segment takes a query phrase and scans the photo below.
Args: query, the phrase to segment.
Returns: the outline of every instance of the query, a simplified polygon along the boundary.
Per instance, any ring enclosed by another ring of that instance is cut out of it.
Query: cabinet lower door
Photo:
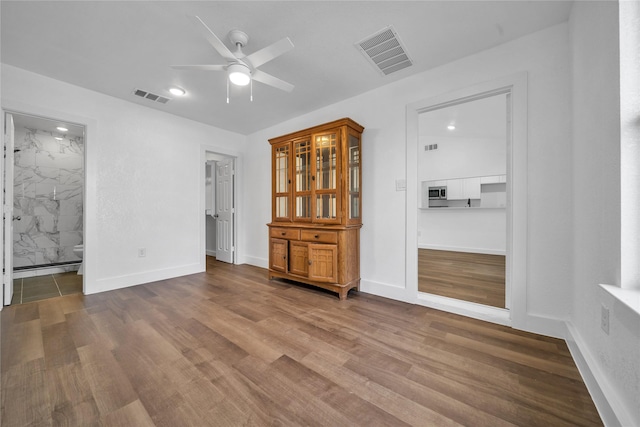
[[[299,275],[304,276],[308,276],[308,268],[309,264],[308,253],[308,243],[300,242],[295,242],[291,241],[290,244],[290,273]]]
[[[288,240],[278,239],[271,238],[270,241],[270,268],[273,270],[282,272],[287,273],[288,245]]]
[[[337,245],[325,244],[308,244],[308,261],[309,259],[308,275],[309,279],[317,281],[336,283],[337,281]]]

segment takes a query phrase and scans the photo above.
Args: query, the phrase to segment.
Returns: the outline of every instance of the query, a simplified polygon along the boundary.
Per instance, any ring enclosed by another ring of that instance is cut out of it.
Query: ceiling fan
[[[198,16],[189,17],[207,40],[222,57],[226,59],[227,64],[213,65],[172,65],[173,69],[213,71],[226,71],[228,76],[227,83],[227,103],[229,102],[228,95],[228,81],[239,86],[245,86],[254,80],[290,93],[294,89],[293,85],[258,69],[262,65],[291,50],[294,46],[290,39],[286,37],[277,42],[272,44],[249,55],[245,55],[242,50],[249,40],[248,34],[236,29],[229,31],[228,38],[237,49],[233,53]]]

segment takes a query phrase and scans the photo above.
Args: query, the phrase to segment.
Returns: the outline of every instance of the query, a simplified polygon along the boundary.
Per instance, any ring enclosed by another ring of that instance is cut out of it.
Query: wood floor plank
[[[105,427],[120,427],[125,426],[148,427],[154,427],[155,425],[153,421],[149,416],[144,407],[138,399],[125,406],[113,412],[107,414],[101,418],[101,425]]]
[[[52,425],[51,409],[46,386],[46,370],[44,358],[37,358],[7,367],[2,364],[2,413],[1,418],[4,424],[11,426],[48,426]]]
[[[350,391],[406,423],[415,426],[429,425],[438,426],[459,426],[460,424],[435,411],[416,402],[361,375],[340,365],[334,364],[328,356],[311,353],[304,358],[302,363],[306,366],[321,374],[330,380]]]
[[[103,416],[120,409],[132,402],[138,400],[138,396],[133,389],[128,378],[124,373],[108,348],[102,345],[94,343],[83,347],[78,348],[78,351],[84,374],[87,380],[101,415]]]
[[[39,319],[27,321],[14,324],[10,329],[2,334],[2,350],[1,365],[3,369],[8,368],[16,364],[20,364],[37,359],[44,359],[44,350],[41,324]],[[30,303],[35,305],[36,303]]]
[[[424,249],[418,249],[418,283],[419,291],[500,308],[505,308],[505,284],[506,260],[504,255],[496,255],[438,250]]]
[[[350,425],[383,426],[391,425],[398,426],[405,426],[409,425],[376,406],[343,388],[309,368],[284,355],[272,364],[273,368],[310,394],[315,396],[344,414],[350,421]]]
[[[276,425],[280,426],[319,425],[372,426],[376,425],[449,426],[599,426],[601,421],[564,341],[354,291],[344,302],[333,294],[279,280],[268,280],[266,271],[258,267],[226,264],[207,258],[207,272],[94,295],[70,295],[3,309],[1,329],[2,425],[163,426]],[[475,275],[460,263],[457,278]],[[487,266],[481,266],[477,283],[491,275]]]
[[[340,425],[351,425],[349,419],[331,406],[315,398],[315,396],[306,392],[303,388],[283,375],[274,368],[258,359],[249,356],[236,365],[237,369],[265,393],[271,397],[282,408],[303,420],[305,425],[317,426]]]
[[[52,413],[51,417],[54,425],[81,426],[99,425],[99,411],[79,360],[77,363],[62,365],[52,369],[47,369],[47,391]]]
[[[74,364],[79,362],[79,358],[76,347],[70,334],[66,322],[60,322],[42,328],[43,340],[43,346],[46,364],[48,369],[53,369],[68,364]]]
[[[64,322],[66,319],[64,314],[61,309],[60,305],[53,300],[47,299],[37,303],[39,310],[39,316],[42,326],[48,326],[57,323]]]

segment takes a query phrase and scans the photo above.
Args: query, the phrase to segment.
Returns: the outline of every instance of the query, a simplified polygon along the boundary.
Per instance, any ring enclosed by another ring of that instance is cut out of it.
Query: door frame
[[[13,206],[13,202],[14,196],[13,191],[15,175],[15,122],[13,118],[14,114],[7,111],[2,111],[3,121],[2,123],[4,156],[0,165],[0,178],[2,181],[2,195],[0,198],[0,203],[2,207],[3,219],[0,234],[0,241],[3,247],[3,254],[2,261],[3,265],[2,280],[2,306],[11,304],[14,291],[13,284],[13,208],[8,212],[5,211],[5,205]],[[9,115],[11,118],[10,123],[11,127],[10,138],[7,139],[6,127],[8,123],[6,119]],[[5,178],[5,174],[9,177],[9,181]],[[10,185],[6,185],[8,181]],[[7,166],[11,164],[10,168]]]
[[[470,317],[524,329],[526,325],[527,265],[527,72],[523,72],[478,84],[407,105],[406,178],[406,285],[409,296],[414,303]],[[508,93],[511,103],[511,129],[507,150],[507,257],[506,262],[507,300],[507,310],[435,295],[418,292],[418,223],[417,218],[419,194],[418,177],[418,160],[419,139],[418,118],[420,113],[481,98],[500,93]]]
[[[37,106],[24,104],[19,102],[4,100],[1,110],[0,126],[4,129],[5,114],[36,117],[48,120],[66,123],[84,128],[84,164],[83,213],[83,243],[84,247],[83,264],[83,294],[87,294],[90,282],[93,277],[94,258],[89,249],[92,245],[95,225],[86,220],[96,205],[95,191],[87,190],[91,182],[95,182],[95,163],[88,142],[90,138],[97,134],[97,124],[95,120],[59,111],[47,109]],[[3,193],[5,188],[4,169],[4,158],[0,170],[0,177]],[[13,246],[11,246],[11,256],[13,256]],[[4,139],[1,146],[5,146]],[[4,295],[4,285],[2,291]]]
[[[208,154],[212,154],[233,159],[234,163],[233,197],[234,213],[235,217],[233,223],[233,239],[234,243],[233,264],[239,264],[241,257],[241,248],[239,242],[238,224],[240,220],[241,208],[240,203],[239,190],[242,186],[241,178],[242,162],[241,152],[213,145],[201,145],[199,184],[200,186],[200,251],[200,267],[202,271],[206,271],[206,171],[207,161],[209,161]],[[215,171],[212,175],[215,175]]]

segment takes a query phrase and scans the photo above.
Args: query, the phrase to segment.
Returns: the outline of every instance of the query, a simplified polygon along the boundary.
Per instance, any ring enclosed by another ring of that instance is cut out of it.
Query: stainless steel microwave
[[[446,200],[447,198],[447,187],[445,186],[438,186],[436,187],[429,187],[429,200]]]

